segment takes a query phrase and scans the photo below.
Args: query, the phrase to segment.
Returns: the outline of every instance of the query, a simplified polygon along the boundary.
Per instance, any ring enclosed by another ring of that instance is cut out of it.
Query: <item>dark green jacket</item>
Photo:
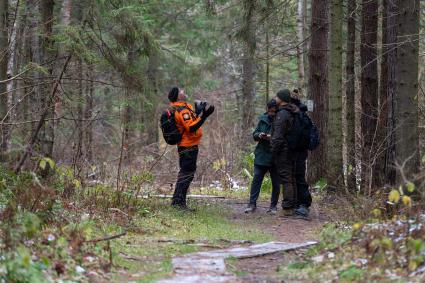
[[[255,156],[254,164],[258,165],[267,166],[272,166],[272,157],[270,145],[270,141],[261,139],[259,138],[259,134],[263,132],[263,133],[270,134],[271,130],[272,122],[267,114],[264,114],[259,117],[259,121],[257,126],[253,133],[253,137],[255,141],[259,141],[254,152]]]

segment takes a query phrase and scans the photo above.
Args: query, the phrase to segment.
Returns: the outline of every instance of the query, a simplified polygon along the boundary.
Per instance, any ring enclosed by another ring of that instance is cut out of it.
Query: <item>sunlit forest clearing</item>
[[[19,0],[0,0],[0,282],[425,282],[425,1],[415,0]]]

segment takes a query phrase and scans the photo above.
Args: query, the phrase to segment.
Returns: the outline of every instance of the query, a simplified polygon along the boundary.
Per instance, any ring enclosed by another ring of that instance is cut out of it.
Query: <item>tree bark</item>
[[[310,95],[314,102],[314,110],[312,113],[312,118],[318,127],[321,138],[321,143],[317,149],[312,152],[309,162],[309,178],[313,181],[325,176],[326,172],[326,168],[323,160],[326,160],[326,149],[327,139],[326,141],[327,127],[329,84],[327,72],[328,68],[328,33],[329,29],[328,22],[328,18],[329,4],[328,0],[312,0],[311,43],[309,58],[310,73],[309,75]]]
[[[361,122],[363,143],[362,154],[362,183],[365,190],[370,194],[373,185],[372,180],[373,170],[376,160],[375,155],[376,141],[378,98],[378,81],[377,58],[377,50],[376,46],[377,42],[378,6],[377,1],[363,0],[363,5],[362,10],[363,16],[361,40],[361,52],[360,50],[362,72],[361,73],[361,101],[362,111]]]
[[[270,58],[270,46],[269,31],[267,26],[266,29],[265,33],[266,39],[266,79],[266,88],[265,99],[266,105],[270,99]]]
[[[377,160],[376,164],[373,169],[373,184],[378,187],[380,187],[385,184],[386,161],[386,154],[388,147],[387,131],[388,109],[388,101],[387,97],[388,91],[388,45],[386,28],[387,30],[387,0],[382,0],[382,12],[381,19],[382,17],[381,26],[381,60],[379,92],[378,113],[378,122],[376,145],[375,156]]]
[[[151,117],[155,117],[156,111],[156,106],[158,102],[159,92],[159,87],[158,83],[160,59],[157,51],[154,51],[149,54],[149,63],[147,72],[148,84],[148,97],[151,101],[151,103],[145,103],[143,100],[143,109],[142,107],[143,115],[142,122],[144,126],[145,131],[143,131],[147,134],[146,143],[149,144],[157,144],[159,140],[158,126],[156,120]]]
[[[304,48],[303,50],[304,43],[302,43],[304,40],[304,0],[298,0],[297,7],[297,20],[296,18],[297,26],[297,52],[298,74],[298,88],[300,88],[304,91],[305,83],[305,74],[304,69],[305,71],[304,60]]]
[[[53,15],[54,1],[52,0],[43,0],[38,3],[38,9],[41,17],[39,22],[35,25],[41,27],[41,33],[39,37],[34,34],[33,48],[35,48],[35,62],[38,64],[42,64],[53,58],[52,53],[52,46],[53,44],[52,37]],[[40,153],[42,156],[53,157],[54,131],[54,107],[48,104],[48,92],[53,87],[49,84],[45,83],[41,86],[36,88],[37,90],[37,94],[34,98],[38,108],[36,114],[44,111],[48,107],[46,115],[47,122],[43,124],[38,135],[38,141]],[[53,66],[50,64],[46,66],[47,75],[41,74],[38,71],[36,77],[38,83],[45,82],[53,75]],[[47,172],[48,168],[45,171]]]
[[[83,100],[84,102],[83,79],[83,63],[80,57],[77,61],[77,73],[79,77],[77,84],[77,118],[75,122],[76,136],[75,140],[74,157],[73,166],[74,164],[74,176],[79,176],[82,168],[83,144],[84,125]]]
[[[84,142],[85,160],[91,164],[93,160],[93,123],[92,118],[93,120],[94,97],[94,82],[93,84],[94,72],[93,67],[89,67],[87,77],[89,81],[87,85],[87,91],[85,99],[84,120],[85,120],[84,135]]]
[[[355,112],[356,114],[355,104],[356,106],[355,97],[355,59],[356,37],[356,0],[347,1],[348,8],[347,9],[347,47],[346,70],[346,103],[347,107],[346,111],[347,127],[347,136],[346,140],[348,157],[347,158],[348,171],[347,178],[347,186],[350,192],[354,193],[357,190],[356,185],[356,120]]]
[[[418,67],[419,45],[419,20],[420,0],[400,0],[398,8],[397,25],[398,29],[397,42],[396,83],[396,103],[395,107],[396,129],[396,141],[395,145],[396,153],[396,162],[403,167],[397,172],[397,183],[401,183],[405,182],[404,177],[408,180],[413,180],[413,175],[419,171],[419,143],[418,120]]]
[[[242,122],[242,132],[243,136],[241,140],[245,141],[249,139],[246,138],[250,135],[251,127],[252,129],[255,113],[255,94],[254,90],[255,84],[255,52],[256,48],[255,35],[255,27],[253,23],[255,11],[255,1],[248,0],[244,0],[243,4],[244,6],[244,23],[245,27],[242,33],[244,46],[244,53],[242,61],[242,93],[243,97]]]
[[[0,0],[0,81],[4,81],[7,80],[7,75],[9,52],[8,14],[8,0]],[[4,119],[7,114],[8,110],[8,105],[7,82],[0,82],[0,121]],[[8,128],[1,122],[0,129],[0,162],[4,162],[6,158],[6,154],[8,142],[7,140],[8,134]]]
[[[332,186],[337,187],[343,186],[343,152],[342,148],[343,144],[342,119],[342,40],[343,8],[341,0],[331,0],[330,19],[330,66],[329,73],[330,79],[329,106],[329,110],[327,150],[327,161],[328,169],[327,176]]]
[[[388,147],[386,155],[386,176],[388,183],[394,185],[396,181],[395,158],[395,131],[396,127],[395,116],[395,110],[396,78],[397,48],[397,24],[398,6],[396,1],[387,1],[387,25],[386,30],[387,52],[387,86],[388,114],[387,124],[388,140]]]

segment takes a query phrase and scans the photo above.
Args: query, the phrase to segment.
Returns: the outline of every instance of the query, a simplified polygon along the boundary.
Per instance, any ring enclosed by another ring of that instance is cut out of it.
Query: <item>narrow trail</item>
[[[261,230],[274,236],[277,241],[292,243],[294,243],[317,240],[315,234],[324,224],[328,219],[324,213],[314,204],[311,208],[311,221],[300,219],[287,218],[280,216],[280,209],[276,215],[267,215],[268,203],[259,203],[255,212],[251,214],[245,214],[244,211],[246,204],[240,201],[224,201],[224,202],[231,212],[232,210],[231,220],[238,225],[245,226],[252,226]]]
[[[195,253],[177,257],[172,260],[174,273],[174,277],[158,281],[162,283],[209,282],[283,282],[276,277],[280,265],[287,264],[290,257],[300,249],[303,253],[306,248],[316,243],[316,232],[322,227],[325,221],[325,216],[314,206],[311,210],[311,221],[300,219],[285,218],[278,215],[270,215],[266,213],[268,207],[266,203],[260,203],[255,212],[251,214],[244,214],[246,204],[236,200],[219,200],[223,207],[230,210],[230,220],[237,225],[251,227],[262,231],[273,236],[277,241],[254,245],[237,245],[230,248]],[[244,276],[237,276],[230,271],[237,271]],[[230,258],[232,263],[225,261]]]

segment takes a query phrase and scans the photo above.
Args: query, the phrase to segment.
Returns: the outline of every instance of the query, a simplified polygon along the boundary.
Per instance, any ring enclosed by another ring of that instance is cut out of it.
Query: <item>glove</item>
[[[204,109],[202,116],[203,119],[205,119],[209,116],[214,112],[215,108],[212,104],[208,109]]]
[[[207,102],[198,102],[200,103],[195,103],[195,113],[198,115],[200,115],[205,109],[207,105]]]

